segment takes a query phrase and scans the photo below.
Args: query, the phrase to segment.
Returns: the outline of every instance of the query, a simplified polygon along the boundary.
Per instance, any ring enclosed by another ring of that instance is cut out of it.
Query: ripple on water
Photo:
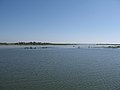
[[[0,52],[0,87],[4,90],[119,90],[120,88],[120,54],[119,56],[120,51],[116,49],[84,49],[62,48],[58,48],[42,50],[31,50],[17,49],[13,48],[15,49],[1,49]]]

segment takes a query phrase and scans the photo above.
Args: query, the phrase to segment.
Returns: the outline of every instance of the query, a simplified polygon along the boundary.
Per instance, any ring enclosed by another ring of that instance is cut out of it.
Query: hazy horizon
[[[0,42],[21,42],[19,41],[27,42],[32,41],[39,42],[44,42],[65,43],[120,43],[119,37],[120,38],[119,32],[120,34],[120,24],[119,26],[120,20],[120,1],[118,0],[0,0]]]

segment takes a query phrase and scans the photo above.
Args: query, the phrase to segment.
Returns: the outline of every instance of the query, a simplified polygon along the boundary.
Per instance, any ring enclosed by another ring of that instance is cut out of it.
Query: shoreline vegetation
[[[102,45],[107,46],[102,48],[120,48],[120,44],[95,44],[98,45]]]
[[[18,42],[16,43],[0,43],[0,45],[78,45],[80,44],[75,44],[63,43],[49,43],[37,42]]]
[[[95,44],[98,45],[120,45],[120,44]]]
[[[30,46],[28,45],[34,45],[32,46],[37,45],[44,45],[42,46],[47,45],[73,45],[74,48],[76,44],[77,45],[89,45],[88,48],[120,48],[120,44],[82,44],[68,43],[53,43],[39,42],[23,42],[9,43],[5,42],[5,43],[0,42],[0,45],[14,45],[25,46],[23,45],[28,46],[26,45]],[[26,47],[23,49],[36,49],[36,47]],[[100,47],[90,47],[90,45],[91,45],[102,46]],[[44,47],[42,48],[46,48],[48,47]],[[77,47],[80,48],[80,46]]]

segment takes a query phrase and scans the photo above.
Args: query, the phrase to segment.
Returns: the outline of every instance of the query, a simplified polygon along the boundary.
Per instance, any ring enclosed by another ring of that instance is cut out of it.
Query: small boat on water
[[[49,47],[42,47],[44,49]]]
[[[89,45],[88,48],[91,48]]]

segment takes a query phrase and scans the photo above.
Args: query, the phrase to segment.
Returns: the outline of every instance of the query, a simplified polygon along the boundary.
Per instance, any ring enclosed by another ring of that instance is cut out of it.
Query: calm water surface
[[[120,49],[111,49],[105,48],[107,49],[93,48],[83,48],[79,49],[75,48],[52,48],[42,49],[30,50],[26,50],[22,48],[9,48],[3,47],[5,48],[0,48],[0,90],[120,90]]]

